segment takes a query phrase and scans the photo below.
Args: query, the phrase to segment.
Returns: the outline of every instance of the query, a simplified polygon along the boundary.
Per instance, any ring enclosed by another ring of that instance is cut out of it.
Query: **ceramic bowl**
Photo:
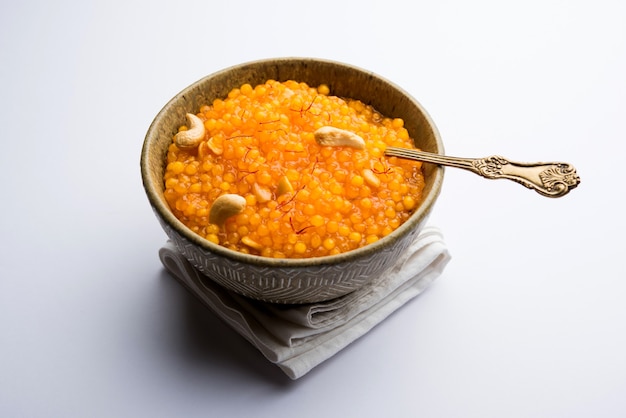
[[[422,202],[409,219],[391,234],[367,246],[338,255],[300,259],[277,259],[239,253],[212,243],[191,231],[173,215],[164,197],[164,173],[167,149],[179,125],[186,123],[185,113],[196,113],[201,105],[211,103],[216,98],[225,98],[230,90],[245,83],[253,85],[264,83],[269,79],[280,81],[294,80],[314,86],[327,83],[332,95],[360,100],[372,106],[385,116],[404,118],[405,126],[417,147],[423,150],[443,154],[443,145],[436,127],[423,107],[405,91],[391,82],[369,71],[339,62],[307,58],[277,58],[246,63],[228,68],[201,79],[187,87],[170,100],[156,116],[146,134],[140,161],[143,183],[147,196],[157,218],[168,237],[195,268],[227,289],[248,297],[274,303],[300,304],[330,300],[347,294],[361,287],[390,268],[398,257],[416,237],[425,223],[441,190],[443,178],[443,168],[425,163],[425,188]]]

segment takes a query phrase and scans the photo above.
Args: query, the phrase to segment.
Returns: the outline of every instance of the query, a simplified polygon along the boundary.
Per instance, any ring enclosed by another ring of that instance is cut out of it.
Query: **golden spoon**
[[[535,163],[521,163],[512,161],[500,156],[492,156],[484,158],[463,158],[447,156],[410,149],[392,147],[387,147],[385,155],[392,156],[424,162],[465,169],[489,179],[508,179],[519,183],[547,197],[562,197],[580,184],[580,179],[574,167],[568,163],[558,162],[545,163],[541,162]]]

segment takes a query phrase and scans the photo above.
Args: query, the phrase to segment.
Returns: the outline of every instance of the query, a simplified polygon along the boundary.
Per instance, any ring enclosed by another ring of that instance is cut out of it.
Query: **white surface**
[[[626,415],[626,277],[623,258],[625,228],[623,186],[626,95],[626,5],[620,1],[571,2],[536,0],[506,4],[498,1],[450,1],[402,3],[398,1],[232,2],[207,2],[4,2],[0,7],[0,103],[2,190],[0,213],[0,417],[244,416],[551,417],[620,417]],[[431,222],[443,230],[454,259],[433,287],[365,336],[299,381],[291,381],[207,311],[162,270],[156,252],[165,239],[142,191],[138,160],[143,137],[153,117],[172,96],[196,79],[230,65],[260,58],[293,55],[335,59],[370,69],[404,87],[430,111],[452,156],[484,156],[497,153],[519,161],[562,160],[575,164],[582,178],[581,186],[563,199],[550,200],[511,182],[486,180],[451,168]]]

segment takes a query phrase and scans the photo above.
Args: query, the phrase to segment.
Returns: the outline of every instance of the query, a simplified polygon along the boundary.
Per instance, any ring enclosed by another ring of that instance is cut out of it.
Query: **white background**
[[[263,417],[626,417],[626,296],[624,188],[626,92],[626,3],[619,1],[393,1],[124,1],[92,2],[3,1],[0,7],[0,197],[0,417],[192,417],[196,416]],[[163,271],[156,252],[166,238],[153,215],[141,185],[139,158],[143,137],[153,117],[175,93],[205,75],[241,62],[280,56],[309,56],[336,60],[366,68],[404,87],[428,109],[443,137],[448,155],[475,157],[500,154],[517,161],[560,160],[575,164],[583,183],[564,199],[548,199],[509,181],[488,181],[461,170],[447,169],[444,188],[430,222],[443,230],[454,260],[434,285],[362,338],[298,381],[291,381],[244,340],[220,322]]]

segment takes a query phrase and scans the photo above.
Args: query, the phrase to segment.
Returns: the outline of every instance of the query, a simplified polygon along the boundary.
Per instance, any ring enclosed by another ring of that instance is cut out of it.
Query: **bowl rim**
[[[420,111],[433,133],[437,148],[442,155],[444,151],[443,143],[439,132],[431,117],[424,107],[417,100],[401,87],[389,80],[377,74],[354,65],[332,60],[307,57],[281,57],[256,60],[230,66],[207,75],[190,84],[170,99],[156,115],[147,130],[141,150],[140,165],[143,186],[152,207],[158,216],[180,235],[205,251],[236,261],[259,266],[272,267],[287,267],[292,268],[342,264],[351,260],[363,258],[392,246],[411,229],[418,226],[429,214],[441,191],[445,169],[440,166],[432,170],[432,187],[413,214],[403,223],[391,233],[375,242],[353,250],[334,255],[303,258],[274,258],[242,253],[211,242],[191,230],[175,216],[165,201],[158,196],[162,193],[155,187],[155,182],[164,180],[153,178],[150,168],[149,157],[152,143],[156,141],[155,136],[159,123],[179,101],[183,97],[193,91],[196,86],[220,75],[247,67],[272,63],[276,65],[297,61],[303,63],[322,63],[365,74],[396,90],[412,102]]]

